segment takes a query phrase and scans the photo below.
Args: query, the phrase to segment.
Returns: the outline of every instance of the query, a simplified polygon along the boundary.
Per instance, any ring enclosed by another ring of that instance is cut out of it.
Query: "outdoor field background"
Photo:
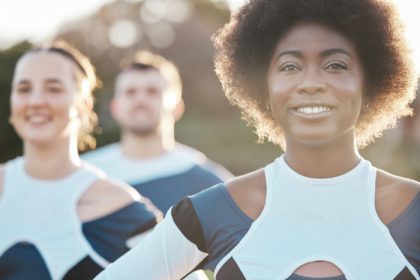
[[[32,41],[39,42],[54,38],[60,38],[66,40],[91,57],[103,85],[96,93],[97,104],[95,108],[100,118],[100,127],[97,132],[97,138],[99,146],[118,140],[118,130],[109,113],[108,104],[112,94],[114,77],[118,70],[118,66],[122,58],[133,54],[140,49],[147,49],[165,56],[178,65],[184,85],[184,97],[186,104],[186,113],[176,126],[176,137],[178,141],[193,146],[207,154],[209,158],[224,165],[236,175],[242,174],[264,166],[282,153],[280,149],[268,143],[256,144],[257,138],[241,119],[239,111],[228,104],[220,85],[214,73],[212,44],[210,39],[211,35],[228,21],[231,10],[242,1],[225,2],[221,0],[114,0],[77,1],[55,0],[53,7],[47,6],[49,0],[32,1],[24,0],[9,0],[0,2],[0,96],[0,162],[4,162],[22,153],[21,143],[8,123],[10,87],[14,65],[18,57],[32,45]],[[397,128],[387,132],[383,138],[363,151],[362,154],[377,166],[399,175],[420,180],[420,102],[418,98],[415,104],[417,113],[415,117],[402,120]],[[64,23],[54,25],[53,19],[57,19],[63,9],[75,9],[84,2],[98,2],[96,7],[87,9],[68,17]],[[31,28],[42,25],[53,27],[42,36],[30,32]],[[17,23],[22,24],[28,28],[8,34]],[[20,11],[16,16],[12,11]]]

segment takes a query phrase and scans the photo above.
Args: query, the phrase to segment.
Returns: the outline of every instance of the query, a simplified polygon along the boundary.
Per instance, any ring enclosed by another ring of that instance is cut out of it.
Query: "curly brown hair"
[[[266,78],[270,61],[275,47],[284,34],[293,26],[299,22],[308,20],[321,23],[345,36],[354,44],[363,66],[367,90],[361,114],[356,125],[356,138],[358,147],[362,148],[373,141],[375,137],[381,136],[383,131],[396,125],[399,118],[413,114],[409,105],[415,98],[416,77],[410,50],[404,36],[404,28],[396,9],[389,1],[378,0],[251,0],[233,15],[231,19],[213,38],[216,51],[215,60],[216,72],[231,103],[241,109],[244,119],[255,128],[260,141],[266,139],[285,148],[283,132],[267,108],[268,95]]]
[[[93,107],[94,100],[93,91],[101,84],[95,73],[95,68],[87,57],[74,47],[62,40],[57,40],[50,43],[48,43],[42,46],[33,48],[27,51],[22,57],[26,54],[45,51],[46,52],[51,52],[59,54],[72,61],[76,67],[74,73],[76,82],[80,92],[81,104],[91,104]],[[98,117],[92,107],[91,110],[82,116],[78,136],[78,149],[82,151],[88,149],[92,149],[96,147],[96,140],[92,134],[98,123]]]

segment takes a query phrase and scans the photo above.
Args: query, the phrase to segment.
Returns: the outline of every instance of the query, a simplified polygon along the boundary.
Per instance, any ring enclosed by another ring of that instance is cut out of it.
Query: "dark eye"
[[[297,71],[301,69],[296,64],[288,62],[289,63],[285,63],[280,66],[279,71],[282,72],[286,72]]]
[[[123,93],[127,96],[134,96],[136,92],[137,91],[133,88],[129,88]]]
[[[147,94],[150,96],[154,96],[158,95],[159,91],[157,88],[153,87],[149,87],[148,89],[147,87]]]
[[[61,93],[63,92],[63,88],[58,86],[50,86],[47,88],[48,92],[55,94]]]
[[[328,64],[325,67],[325,69],[336,70],[344,70],[348,69],[347,65],[345,63],[341,62],[332,62]]]
[[[16,90],[17,93],[21,94],[25,94],[30,92],[31,91],[31,87],[29,86],[18,86]]]

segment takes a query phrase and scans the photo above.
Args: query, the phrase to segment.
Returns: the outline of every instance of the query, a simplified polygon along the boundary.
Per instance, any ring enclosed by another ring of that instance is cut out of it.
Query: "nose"
[[[28,102],[31,106],[40,106],[45,104],[46,103],[46,99],[45,95],[42,91],[38,90],[33,90],[35,91],[31,92]]]
[[[304,75],[302,80],[300,84],[298,86],[298,92],[302,94],[317,94],[325,92],[326,88],[326,84],[323,80],[320,74],[316,69],[312,69],[314,70],[308,70],[306,74]]]

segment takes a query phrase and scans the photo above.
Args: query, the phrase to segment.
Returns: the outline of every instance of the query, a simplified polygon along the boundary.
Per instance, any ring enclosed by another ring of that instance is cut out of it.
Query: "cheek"
[[[13,95],[11,97],[10,104],[11,114],[13,115],[17,114],[22,113],[25,107],[25,101],[20,98]]]
[[[51,98],[49,102],[50,106],[51,109],[54,110],[55,114],[63,117],[64,118],[75,119],[78,115],[78,105],[80,105],[80,100],[76,100],[75,98]]]
[[[271,73],[267,83],[267,87],[271,104],[280,103],[284,102],[295,90],[299,82],[299,75],[289,76],[285,76],[278,73]]]
[[[362,105],[363,93],[364,89],[362,84],[359,79],[342,79],[341,80],[337,80],[334,84],[336,88],[334,91],[338,93],[337,98],[344,104],[348,104],[351,110],[356,111],[360,111]]]
[[[130,102],[125,99],[120,98],[120,99],[114,101],[113,105],[112,106],[112,115],[115,120],[119,121],[123,121],[127,119],[129,120],[130,118],[130,110],[131,112],[133,105],[134,107],[134,102]]]
[[[273,114],[274,119],[280,116],[277,116],[286,110],[287,110],[287,105],[290,94],[290,87],[286,84],[278,82],[275,83],[270,86],[272,87],[268,89],[268,98],[269,108]]]

